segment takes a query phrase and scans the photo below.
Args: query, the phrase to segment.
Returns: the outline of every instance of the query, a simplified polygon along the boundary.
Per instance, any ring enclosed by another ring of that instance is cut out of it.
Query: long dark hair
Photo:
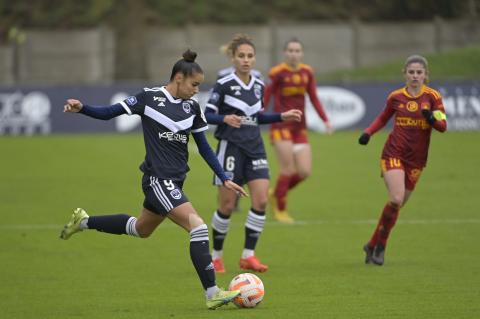
[[[183,58],[177,61],[174,65],[171,72],[170,81],[172,81],[177,73],[182,73],[185,77],[189,77],[195,73],[199,73],[203,74],[203,69],[195,62],[196,56],[197,58],[197,53],[189,49],[182,54]]]

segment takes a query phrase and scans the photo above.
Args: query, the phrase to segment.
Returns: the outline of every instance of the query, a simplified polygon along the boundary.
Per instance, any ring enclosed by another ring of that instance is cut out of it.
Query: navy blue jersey
[[[257,156],[265,153],[265,151],[258,124],[258,114],[263,108],[263,101],[264,85],[262,81],[252,75],[249,83],[247,84],[240,80],[235,73],[231,74],[218,80],[213,89],[209,100],[206,107],[212,109],[217,113],[221,115],[229,115],[234,114],[242,117],[241,128],[234,128],[224,123],[217,126],[215,133],[215,137],[220,140],[226,140],[237,145],[241,148],[250,156]]]
[[[120,103],[129,115],[136,114],[141,116],[146,152],[145,159],[140,168],[145,174],[163,179],[183,182],[189,169],[188,164],[188,148],[189,134],[206,130],[208,126],[202,111],[198,103],[192,99],[184,100],[174,98],[163,86],[154,88],[146,88],[135,96],[131,96]]]

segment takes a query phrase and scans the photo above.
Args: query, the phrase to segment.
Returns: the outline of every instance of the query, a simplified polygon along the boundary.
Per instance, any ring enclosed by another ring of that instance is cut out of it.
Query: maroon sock
[[[371,237],[371,238],[368,243],[368,246],[371,248],[375,247],[378,241],[378,237],[379,229],[381,225],[381,216],[380,219]]]
[[[277,208],[281,211],[285,210],[286,206],[286,201],[290,180],[290,176],[284,175],[280,175],[278,178],[274,194],[275,194],[276,199],[277,203]]]
[[[295,175],[290,176],[290,179],[288,187],[289,190],[294,188],[297,185],[304,179],[297,174],[293,174]]]
[[[399,209],[398,205],[388,202],[385,206],[376,228],[368,244],[368,246],[372,248],[377,244],[380,244],[386,247],[387,241],[391,230],[394,226],[398,217]]]
[[[388,238],[390,233],[396,222],[399,214],[399,207],[394,204],[390,203],[385,206],[385,207],[382,218],[383,219],[382,223],[384,227],[379,230],[379,243],[385,247],[386,247]]]

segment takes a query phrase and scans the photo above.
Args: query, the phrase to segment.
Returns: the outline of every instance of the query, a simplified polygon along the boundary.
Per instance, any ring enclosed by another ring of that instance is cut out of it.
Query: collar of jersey
[[[247,86],[238,76],[237,76],[235,72],[233,72],[233,77],[236,82],[243,88],[246,90],[250,90],[252,87],[254,83],[256,78],[250,72],[250,81]]]
[[[297,68],[293,68],[285,62],[282,64],[285,69],[290,72],[296,72],[301,70],[303,65],[304,64],[300,63],[297,66]]]
[[[174,103],[178,103],[182,102],[182,99],[175,99],[168,91],[165,86],[164,86],[160,88],[160,91],[162,91],[169,101],[169,102]]]
[[[422,87],[418,95],[414,96],[413,96],[408,92],[407,87],[404,87],[403,91],[404,95],[405,95],[410,98],[417,98],[422,95],[425,91],[425,85],[422,85]]]

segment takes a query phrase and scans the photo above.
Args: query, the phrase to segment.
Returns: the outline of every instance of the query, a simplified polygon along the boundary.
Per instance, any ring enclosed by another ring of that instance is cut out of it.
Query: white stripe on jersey
[[[224,103],[227,104],[232,107],[238,109],[242,111],[248,116],[252,115],[258,112],[262,109],[262,102],[261,98],[258,102],[251,106],[241,100],[229,95],[225,95],[224,98]]]
[[[224,169],[224,162],[226,150],[228,143],[228,141],[226,140],[220,140],[219,146],[219,150],[217,156],[217,158],[219,162],[223,169]],[[215,174],[215,185],[223,185],[223,183]]]
[[[250,90],[255,82],[257,78],[253,76],[251,76],[250,82],[247,84],[240,79],[235,73],[232,73],[233,79],[242,87],[246,90]]]
[[[174,133],[179,131],[188,129],[192,126],[195,115],[193,115],[186,119],[181,121],[176,122],[164,115],[159,112],[148,106],[145,106],[144,114],[167,128]]]
[[[165,87],[161,87],[160,89],[168,99],[171,103],[178,103],[182,102],[182,99],[175,99]]]
[[[157,92],[161,90],[161,87],[157,87],[149,88],[145,87],[144,90],[146,92],[150,91],[153,92]]]
[[[132,115],[132,111],[130,109],[124,101],[121,101],[120,104],[125,110],[128,114],[128,115]]]
[[[223,84],[231,80],[235,79],[234,74],[235,73],[233,73],[229,74],[229,75],[219,79],[216,81],[220,84]]]
[[[200,128],[193,130],[191,130],[192,133],[196,133],[201,132],[207,130],[208,130],[208,125],[206,126],[204,126]]]
[[[212,104],[208,103],[206,104],[206,108],[210,108],[213,109],[217,114],[218,112],[218,107]]]
[[[255,81],[263,85],[264,87],[265,85],[264,83],[261,79],[257,78],[256,78]]]
[[[159,201],[166,210],[167,212],[174,208],[173,207],[173,206],[169,200],[164,194],[162,189],[158,182],[158,178],[150,177],[150,185],[154,191],[155,195]]]

